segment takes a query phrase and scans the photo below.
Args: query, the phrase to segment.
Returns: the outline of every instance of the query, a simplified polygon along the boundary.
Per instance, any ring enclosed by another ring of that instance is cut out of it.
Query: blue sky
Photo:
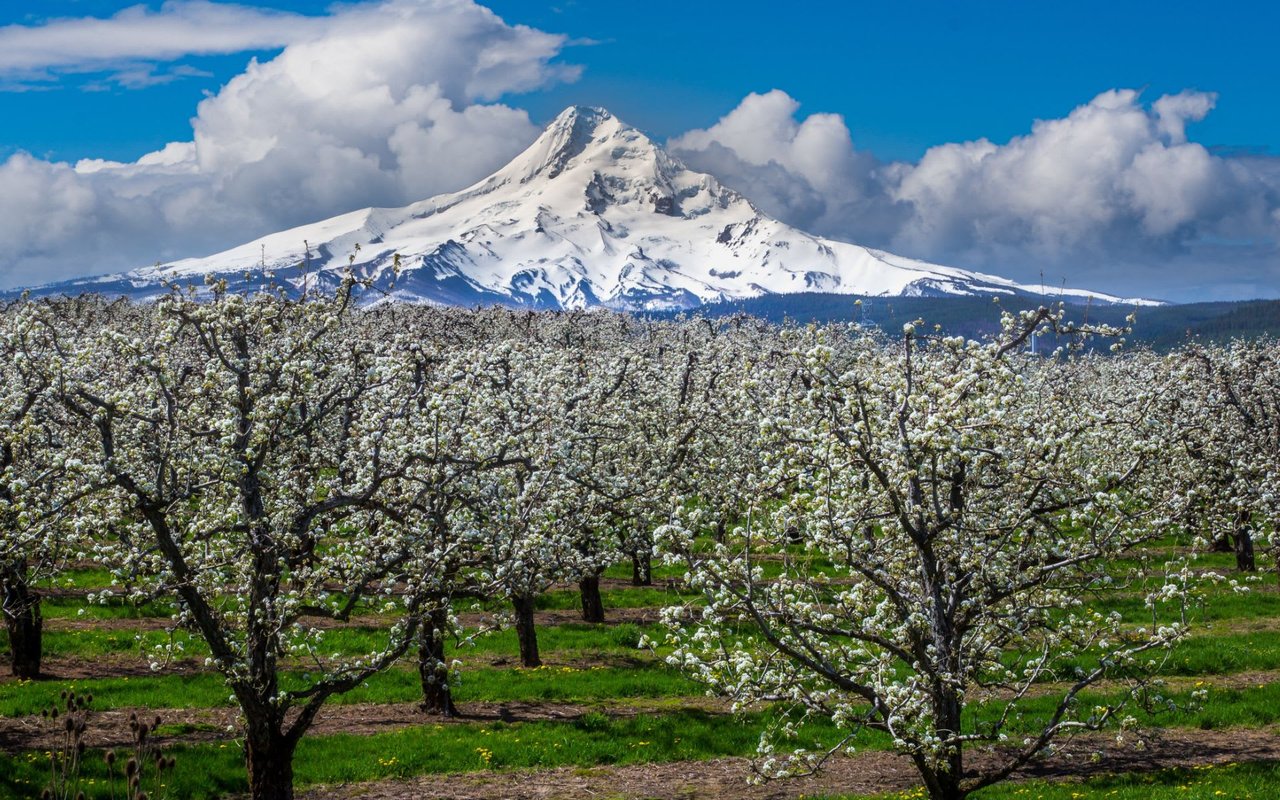
[[[197,254],[363,204],[391,205],[464,185],[510,157],[566,104],[602,105],[677,149],[685,160],[744,190],[766,210],[797,226],[922,258],[1026,278],[1041,271],[1106,290],[1197,297],[1280,296],[1280,61],[1272,56],[1280,6],[1268,3],[942,2],[638,2],[490,0],[502,23],[468,0],[363,0],[342,4],[301,0],[235,4],[206,0],[135,3],[106,0],[44,0],[0,5],[0,192],[37,191],[43,203],[8,201],[28,219],[1,221],[0,286]],[[395,121],[356,118],[348,97],[303,95],[307,77],[285,50],[314,52],[359,79],[341,91],[365,93],[385,82],[395,102],[361,107]],[[289,179],[310,187],[293,205],[256,199]],[[379,57],[385,40],[411,48],[402,63]],[[440,99],[435,107],[402,102],[414,89]],[[91,266],[83,262],[85,243],[105,251]],[[410,125],[417,151],[406,153],[404,126]],[[467,46],[442,46],[449,35],[466,38]],[[251,57],[264,67],[246,74]]]
[[[1223,6],[1171,0],[1158,4],[1114,2],[807,2],[786,13],[777,2],[697,2],[666,0],[639,2],[497,0],[486,4],[506,19],[595,43],[568,49],[565,56],[587,68],[579,81],[520,99],[536,121],[545,121],[570,103],[603,105],[642,128],[663,137],[711,124],[749,92],[782,88],[809,109],[842,113],[859,145],[889,159],[917,158],[929,145],[985,137],[1001,141],[1026,131],[1032,119],[1057,117],[1102,91],[1117,87],[1143,88],[1150,96],[1192,88],[1219,93],[1218,107],[1197,129],[1197,139],[1211,146],[1280,152],[1280,60],[1271,55],[1280,26],[1280,3],[1236,3]],[[271,57],[271,50],[183,60],[210,74],[141,89],[81,92],[98,74],[64,76],[51,89],[0,96],[0,146],[60,158],[135,157],[187,135],[195,102],[241,70],[250,56]],[[114,0],[43,0],[0,5],[0,24],[30,24],[55,17],[106,16],[139,3]],[[279,0],[251,5],[314,15],[326,13],[330,2]],[[86,117],[106,124],[84,125]]]
[[[534,3],[508,0],[489,5],[511,19],[604,42],[572,55],[588,67],[580,82],[529,102],[532,109],[595,97],[667,135],[705,124],[734,105],[746,92],[782,88],[810,109],[843,113],[858,144],[888,158],[917,158],[929,145],[985,137],[1001,141],[1026,131],[1032,119],[1057,117],[1102,91],[1118,87],[1146,88],[1153,96],[1189,88],[1218,92],[1223,100],[1200,132],[1202,140],[1242,146],[1280,147],[1280,104],[1273,102],[1280,79],[1280,60],[1270,57],[1280,26],[1280,5],[1235,3],[1236,14],[1202,3],[1160,2],[1158,14],[1150,3],[1107,2],[773,2]]]

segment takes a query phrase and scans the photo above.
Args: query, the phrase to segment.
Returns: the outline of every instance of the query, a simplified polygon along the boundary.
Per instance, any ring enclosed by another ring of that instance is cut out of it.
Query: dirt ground
[[[626,766],[430,776],[407,780],[319,788],[301,794],[304,800],[422,800],[602,800],[791,800],[825,794],[868,794],[907,790],[919,785],[916,773],[909,759],[889,753],[872,751],[831,759],[819,774],[805,778],[751,785],[748,780],[751,774],[750,761],[739,758]],[[1112,738],[1080,737],[1057,754],[1021,772],[1017,778],[1079,779],[1091,775],[1125,771],[1139,771],[1280,758],[1280,735],[1274,730],[1242,730],[1238,731],[1164,733],[1147,741],[1143,750],[1116,747]],[[975,753],[968,763],[978,767],[995,763],[991,753]],[[1091,758],[1100,745],[1111,745],[1100,759]]]
[[[86,680],[128,677],[148,677],[179,674],[189,674],[207,671],[201,658],[189,658],[167,662],[152,669],[149,661],[136,654],[119,653],[90,658],[57,656],[44,658],[41,680]],[[639,668],[653,663],[653,657],[643,652],[619,652],[552,653],[542,658],[544,666],[551,668],[589,669],[598,667],[613,668]],[[503,667],[518,668],[520,663],[518,656],[504,653],[463,651],[455,654],[462,663],[463,672],[470,668],[485,667]],[[0,655],[0,685],[18,681],[10,673],[8,659]],[[405,661],[404,666],[412,668],[417,662]]]
[[[429,724],[461,724],[495,722],[569,721],[591,712],[623,717],[668,711],[673,707],[670,700],[642,699],[584,704],[537,702],[471,702],[460,705],[460,716],[449,718],[422,713],[416,703],[378,704],[329,704],[321,711],[307,735],[320,736],[337,733],[368,735],[411,726]],[[235,740],[239,735],[238,711],[231,709],[124,709],[91,712],[85,738],[87,746],[96,748],[124,746],[130,741],[129,714],[136,713],[145,721],[160,715],[163,726],[157,741],[191,743]],[[0,751],[9,752],[48,748],[62,740],[61,726],[35,716],[0,719]],[[682,710],[696,709],[712,713],[729,713],[729,704],[718,698],[681,698],[679,705]]]

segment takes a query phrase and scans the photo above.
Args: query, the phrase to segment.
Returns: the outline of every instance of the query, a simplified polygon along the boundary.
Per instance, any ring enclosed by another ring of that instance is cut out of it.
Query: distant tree
[[[55,325],[70,329],[82,326],[98,307],[97,303],[77,303],[73,313],[56,317],[48,306],[19,302],[0,311],[0,591],[11,656],[11,672],[17,678],[32,679],[40,676],[43,662],[41,596],[35,585],[56,577],[83,546],[84,527],[74,515],[94,485],[74,445],[75,431],[59,424],[62,410],[52,401],[52,389],[58,378],[58,354],[51,332]]]
[[[487,447],[502,453],[505,466],[477,477],[476,501],[459,509],[453,526],[478,541],[481,565],[478,579],[512,604],[522,664],[527,667],[540,666],[534,614],[536,598],[554,584],[572,577],[574,519],[580,514],[583,495],[566,476],[566,464],[571,458],[573,445],[565,412],[574,374],[556,352],[530,340],[512,340],[472,354],[483,376],[476,394],[485,405],[476,434],[488,442]]]
[[[1257,569],[1256,543],[1258,531],[1274,531],[1276,517],[1280,514],[1280,376],[1280,346],[1271,340],[1236,341],[1224,346],[1193,344],[1166,357],[1165,365],[1173,399],[1164,412],[1176,428],[1180,454],[1191,462],[1187,468],[1195,475],[1193,497],[1197,518],[1192,522],[1211,544],[1221,543],[1235,555],[1238,570],[1251,573]]]

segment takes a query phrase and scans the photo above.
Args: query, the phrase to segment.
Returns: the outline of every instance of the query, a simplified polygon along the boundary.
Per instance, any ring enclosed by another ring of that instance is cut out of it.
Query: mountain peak
[[[574,161],[615,159],[622,153],[648,153],[657,151],[657,145],[637,130],[624,123],[604,108],[578,105],[568,107],[555,118],[533,144],[507,168],[515,168],[522,183],[538,177],[551,179],[557,177]]]
[[[613,119],[613,115],[606,109],[601,107],[582,105],[573,105],[564,109],[548,127],[563,126],[563,125],[576,126],[585,124],[594,127],[605,121]]]

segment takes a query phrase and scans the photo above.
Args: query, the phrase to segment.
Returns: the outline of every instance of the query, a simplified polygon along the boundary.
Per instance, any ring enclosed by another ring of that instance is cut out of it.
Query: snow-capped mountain
[[[396,209],[369,208],[278,233],[205,258],[188,259],[114,275],[40,287],[39,293],[94,291],[144,297],[160,292],[165,281],[199,282],[210,274],[240,281],[288,283],[300,288],[308,281],[331,281],[350,264],[363,276],[372,277],[396,299],[451,304],[499,303],[542,308],[608,307],[637,310],[672,309],[772,293],[819,292],[880,296],[898,296],[1039,293],[1033,288],[991,275],[922,262],[853,244],[810,235],[762,214],[745,198],[708,175],[690,170],[644,135],[601,108],[572,107],[560,114],[531,146],[503,168],[469,188]],[[1054,296],[1126,303],[1144,302],[1077,290],[1053,290]],[[401,268],[397,276],[391,268],[398,255]]]

